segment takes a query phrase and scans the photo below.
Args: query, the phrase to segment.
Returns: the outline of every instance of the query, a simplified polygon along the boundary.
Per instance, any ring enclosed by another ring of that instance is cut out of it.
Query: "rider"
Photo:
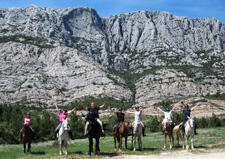
[[[120,125],[124,122],[125,113],[122,112],[122,108],[117,109],[120,111],[115,111],[110,108],[112,107],[108,107],[108,109],[112,111],[113,113],[117,115],[117,120],[116,124],[113,128],[113,131],[116,135],[118,133],[118,129]],[[130,135],[130,132],[128,132],[128,135]]]
[[[136,124],[139,123],[142,125],[143,132],[143,136],[147,136],[145,134],[145,126],[141,120],[142,109],[138,108],[140,107],[138,106],[135,107],[136,111],[134,112],[128,112],[128,114],[134,114],[134,120],[133,124],[136,123]]]
[[[74,110],[75,112],[76,108],[72,109],[73,110],[68,111],[68,114],[66,109],[65,108],[61,114],[60,110],[58,108],[57,103],[55,103],[55,106],[57,111],[59,115],[59,122],[60,122],[58,126],[56,128],[54,133],[54,137],[56,140],[56,135],[60,128],[62,124],[63,120],[65,120],[69,114],[71,114]],[[72,140],[74,140],[74,138],[73,138],[71,129],[68,125],[68,129],[69,131],[68,132]]]
[[[200,105],[199,101],[196,106],[190,109],[189,110],[189,105],[188,104],[184,104],[184,109],[183,109],[177,105],[174,105],[179,109],[181,110],[179,111],[182,111],[184,115],[183,122],[181,126],[182,130],[182,135],[186,134],[185,133],[185,129],[184,125],[188,119],[189,116],[190,118],[190,114],[192,110],[193,112],[195,108]],[[194,131],[196,136],[197,135],[196,128],[196,126],[194,126]]]
[[[164,113],[164,119],[162,122],[163,125],[163,123],[164,120],[166,120],[170,123],[171,126],[173,122],[172,119],[172,114],[173,110],[177,107],[175,105],[171,111],[169,111],[169,108],[166,108],[166,111],[164,111],[159,107],[156,108],[163,113]],[[162,124],[161,130],[162,132],[162,136],[164,133],[162,129],[163,126]]]
[[[98,107],[96,107],[94,102],[91,103],[91,108],[88,108],[84,106],[83,101],[81,101],[81,105],[83,108],[83,109],[88,111],[94,114],[97,121],[100,125],[101,127],[102,132],[101,130],[101,136],[104,136],[104,131],[102,123],[99,119],[99,115],[98,111],[104,107],[107,103],[107,101],[104,102],[104,104]],[[84,136],[87,136],[88,135],[88,131],[87,129],[89,124],[88,120],[85,125],[85,129]]]
[[[26,126],[30,126],[29,127],[32,131],[33,134],[32,135],[34,138],[34,131],[30,125],[31,123],[30,114],[28,111],[26,115],[24,113],[22,109],[20,108],[21,111],[24,117],[24,124],[22,125]],[[22,141],[22,128],[20,131],[20,141]]]

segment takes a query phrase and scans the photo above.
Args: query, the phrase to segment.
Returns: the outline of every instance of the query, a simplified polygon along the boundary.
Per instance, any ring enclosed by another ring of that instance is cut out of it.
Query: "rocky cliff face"
[[[86,96],[93,96],[106,95],[118,99],[123,99],[130,101],[134,99],[138,103],[147,101],[152,99],[163,98],[167,96],[174,97],[200,95],[204,95],[217,92],[225,93],[225,80],[224,76],[225,58],[225,24],[214,18],[208,18],[192,19],[185,17],[176,17],[167,12],[153,11],[143,11],[117,15],[105,18],[99,16],[94,9],[85,7],[60,9],[40,8],[36,6],[30,6],[26,8],[4,8],[0,9],[0,59],[1,63],[0,70],[1,74],[0,83],[0,96],[1,102],[15,102],[17,96],[27,94],[32,102],[40,101],[42,103],[49,105],[51,100],[51,90],[56,87],[61,93],[60,98],[67,104],[78,98]]]

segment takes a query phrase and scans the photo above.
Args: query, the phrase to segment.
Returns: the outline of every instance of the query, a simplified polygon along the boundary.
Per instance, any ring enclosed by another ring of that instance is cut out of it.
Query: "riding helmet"
[[[169,111],[169,108],[166,108],[166,111]]]
[[[117,109],[120,111],[122,111],[122,108]]]

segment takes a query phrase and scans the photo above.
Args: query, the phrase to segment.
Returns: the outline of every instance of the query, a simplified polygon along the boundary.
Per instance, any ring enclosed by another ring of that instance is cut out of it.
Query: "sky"
[[[225,22],[225,0],[0,0],[0,8],[13,7],[26,7],[32,4],[36,5],[39,7],[45,7],[57,9],[59,8],[78,7],[92,7],[97,11],[99,15],[103,17],[107,17],[113,15],[118,15],[120,14],[143,10],[152,11],[166,11],[171,13],[176,16],[186,16],[190,18],[197,18],[214,17],[223,22]]]

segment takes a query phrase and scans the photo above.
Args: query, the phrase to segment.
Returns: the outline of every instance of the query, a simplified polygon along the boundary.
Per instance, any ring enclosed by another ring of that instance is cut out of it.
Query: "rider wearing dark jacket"
[[[113,113],[117,115],[117,119],[116,124],[113,129],[114,134],[115,133],[118,133],[118,129],[120,125],[124,122],[125,113],[122,112],[122,108],[117,109],[120,111],[115,111],[110,108],[112,107],[108,107],[108,109],[112,111]],[[129,131],[128,134],[130,134]]]
[[[174,105],[179,109],[181,110],[179,111],[182,111],[184,115],[183,121],[181,126],[182,130],[182,135],[186,134],[185,133],[185,129],[184,125],[187,121],[190,116],[191,111],[194,111],[195,108],[200,105],[199,101],[196,106],[190,109],[189,110],[189,105],[188,104],[184,104],[184,109],[183,109],[177,105]],[[196,125],[195,128],[195,134],[197,134],[196,131]]]

